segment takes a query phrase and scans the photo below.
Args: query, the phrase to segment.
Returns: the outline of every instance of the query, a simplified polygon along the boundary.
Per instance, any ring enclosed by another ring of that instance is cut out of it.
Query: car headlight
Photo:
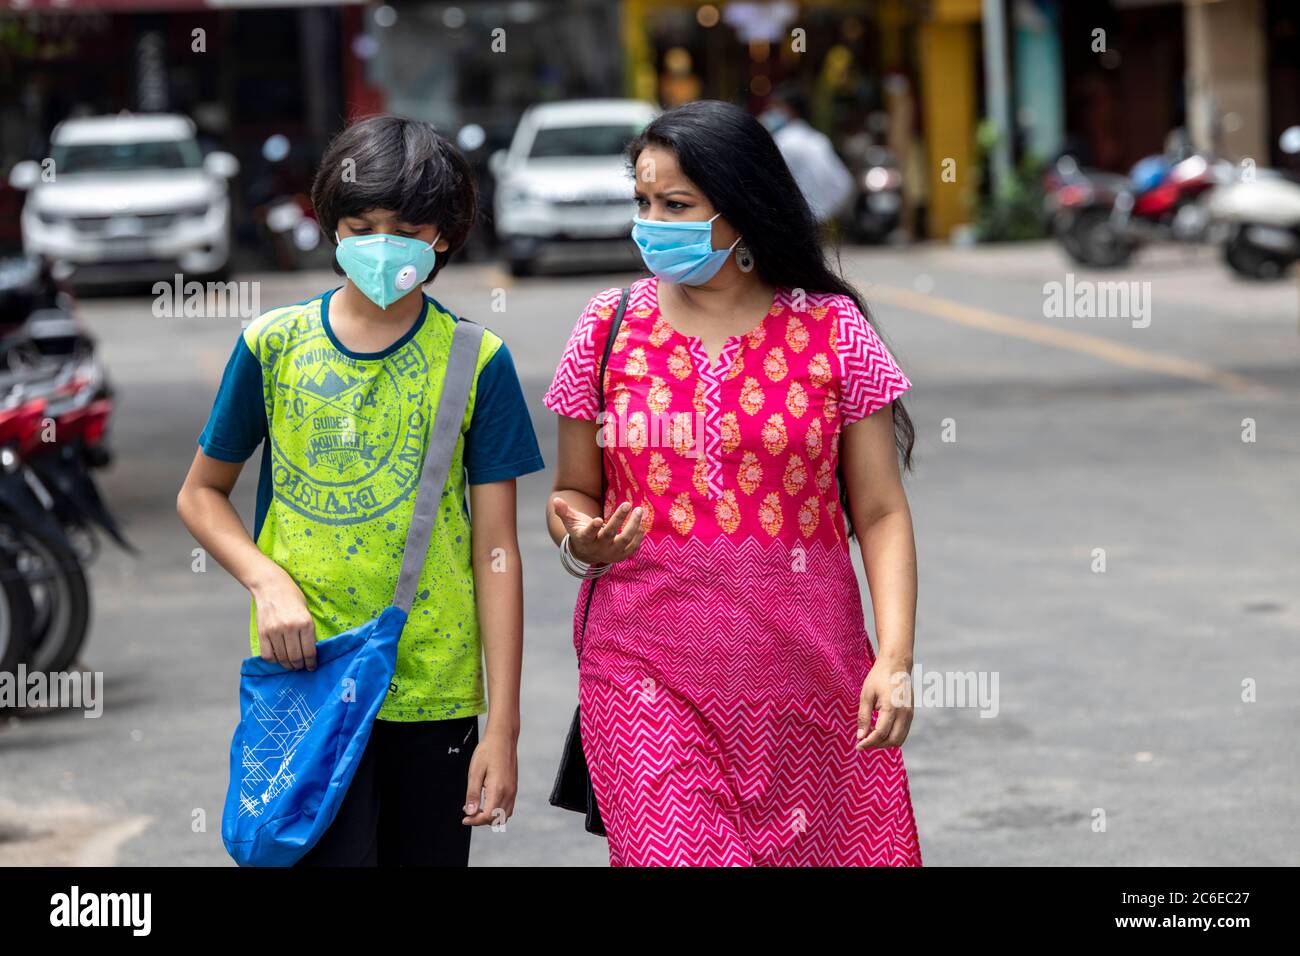
[[[42,224],[49,225],[55,225],[61,221],[62,218],[46,210],[37,210],[37,217]]]
[[[195,204],[179,208],[174,212],[178,217],[185,218],[203,218],[208,214],[210,207],[207,203]]]

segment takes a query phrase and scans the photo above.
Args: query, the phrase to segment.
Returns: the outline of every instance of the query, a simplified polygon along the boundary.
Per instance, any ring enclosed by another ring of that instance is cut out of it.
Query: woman
[[[587,570],[575,622],[583,745],[615,865],[920,865],[920,853],[900,746],[908,733],[916,577],[912,529],[897,458],[909,461],[913,428],[897,397],[911,385],[869,325],[856,293],[826,265],[814,220],[772,138],[752,116],[726,103],[703,100],[665,112],[629,147],[639,212],[632,233],[654,277],[634,282],[601,385],[597,371],[622,290],[596,294],[579,319],[544,401],[560,418],[558,471],[547,523],[569,566]],[[847,517],[856,531],[871,587],[880,651],[873,656],[848,547]],[[598,387],[605,396],[604,434],[597,438]],[[609,487],[601,504],[602,467]]]

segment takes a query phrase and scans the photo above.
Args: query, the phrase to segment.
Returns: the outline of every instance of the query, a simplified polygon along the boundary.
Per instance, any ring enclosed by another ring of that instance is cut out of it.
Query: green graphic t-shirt
[[[328,326],[328,293],[313,300],[271,311],[247,326],[230,359],[208,425],[198,440],[206,455],[225,460],[244,460],[264,441],[254,536],[259,548],[292,576],[304,594],[321,641],[373,618],[392,602],[432,418],[438,402],[456,317],[428,297],[424,314],[403,337],[379,353],[357,353],[343,347]],[[489,331],[483,336],[475,380],[417,592],[398,650],[396,674],[378,718],[401,722],[478,715],[485,707],[465,485],[510,479],[543,467],[514,366],[502,340]],[[255,606],[249,615],[252,653],[259,654]]]

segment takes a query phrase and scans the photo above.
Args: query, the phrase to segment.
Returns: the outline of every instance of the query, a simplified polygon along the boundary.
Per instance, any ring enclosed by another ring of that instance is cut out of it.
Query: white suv
[[[40,163],[31,160],[18,163],[9,174],[12,187],[29,192],[20,217],[24,251],[57,262],[74,281],[117,281],[170,279],[175,270],[187,275],[214,275],[225,271],[230,248],[230,204],[227,181],[238,172],[239,162],[227,152],[202,153],[192,121],[176,114],[122,115],[72,119],[60,123],[52,133],[50,155]]]
[[[617,251],[626,257],[633,247],[627,242],[634,214],[633,187],[623,150],[658,113],[654,106],[641,100],[595,99],[533,105],[523,114],[508,150],[499,151],[490,158],[491,170],[497,181],[494,206],[496,234],[503,243],[512,274],[527,275],[545,251],[587,261],[593,256]]]

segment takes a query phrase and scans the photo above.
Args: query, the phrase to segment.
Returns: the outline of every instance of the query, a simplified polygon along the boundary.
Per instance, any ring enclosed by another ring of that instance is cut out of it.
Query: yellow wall
[[[975,26],[967,22],[939,22],[933,20],[920,24],[921,97],[929,205],[928,232],[931,238],[947,239],[955,226],[969,222],[971,218],[970,197],[974,194],[976,153],[975,146],[976,105],[975,98]],[[955,160],[955,182],[943,181],[944,163],[947,159]]]

